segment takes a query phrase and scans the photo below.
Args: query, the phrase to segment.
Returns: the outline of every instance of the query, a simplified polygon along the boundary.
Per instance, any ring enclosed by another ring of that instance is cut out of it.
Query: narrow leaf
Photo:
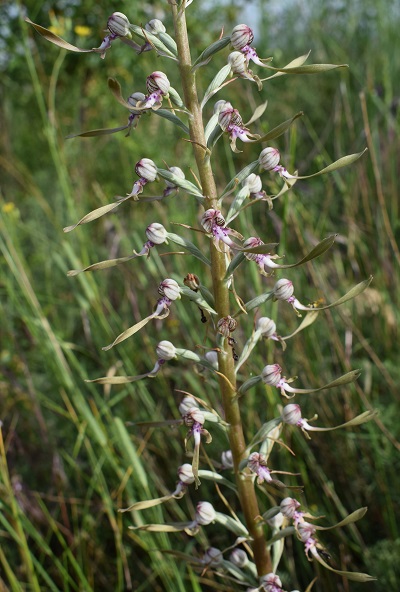
[[[248,165],[237,174],[228,184],[224,189],[222,194],[219,199],[221,199],[228,193],[243,181],[251,174],[258,170],[260,165],[258,160],[253,162]]]
[[[353,370],[325,385],[316,389],[294,389],[296,393],[303,394],[318,392],[322,390],[330,389],[335,387],[342,386],[349,384],[357,380],[361,373],[361,370]]]
[[[262,442],[268,437],[269,433],[273,431],[282,421],[280,417],[269,421],[262,425],[258,432],[254,436],[248,446],[248,451],[252,448]]]
[[[265,101],[265,102],[258,106],[256,108],[251,118],[248,122],[245,123],[246,128],[247,127],[259,119],[264,113],[267,107],[269,101]]]
[[[177,57],[177,52],[172,46],[168,47],[164,44],[158,36],[154,35],[148,31],[141,29],[143,28],[136,25],[132,24],[130,26],[130,30],[135,34],[151,44],[161,55],[163,55],[175,58]]]
[[[304,114],[303,112],[299,112],[292,117],[292,118],[285,121],[278,125],[256,141],[257,142],[264,142],[276,139],[277,138],[287,131],[295,120],[303,116]]]
[[[133,259],[137,257],[135,253],[134,255],[116,259],[112,259],[99,262],[91,265],[83,269],[79,270],[71,270],[67,272],[67,276],[75,276],[83,272],[93,271],[111,268],[112,267],[117,266]]]
[[[349,515],[341,521],[332,526],[324,527],[318,525],[314,525],[317,530],[329,530],[335,528],[344,526],[355,522],[361,519],[366,514],[368,509],[366,506],[355,511]]]
[[[125,198],[115,203],[106,205],[96,209],[86,215],[74,225],[66,227],[62,230],[66,233],[71,231],[75,229],[79,225],[88,223],[97,219],[115,209],[127,198]]]
[[[230,37],[224,37],[214,42],[203,51],[198,57],[195,61],[192,68],[194,70],[208,63],[213,55],[221,50],[227,46],[230,42]]]
[[[120,131],[128,129],[130,127],[129,124],[122,126],[114,128],[107,128],[91,130],[86,132],[77,133],[66,136],[66,139],[69,139],[77,137],[93,137],[97,136],[108,135],[116,133]]]
[[[300,307],[301,310],[311,310],[309,311],[315,310],[319,311],[324,310],[338,306],[356,297],[364,291],[370,284],[373,278],[371,275],[368,279],[360,283],[355,286],[348,292],[343,296],[336,301],[328,305],[320,306],[316,309],[311,307]]]
[[[219,512],[216,512],[215,522],[222,525],[227,529],[234,533],[235,535],[240,536],[248,537],[249,533],[244,525],[239,521],[235,519],[230,516],[223,514]]]
[[[299,266],[320,256],[328,250],[333,244],[337,235],[333,235],[326,238],[319,243],[302,259],[298,262],[293,264],[280,264],[279,267],[282,268],[290,268]]]
[[[286,69],[288,68],[302,66],[308,58],[311,52],[310,50],[308,53],[296,58],[285,66],[283,67]],[[270,80],[273,78],[286,75],[285,74],[285,72],[278,72],[264,79],[263,80],[263,81]]]
[[[168,170],[161,169],[157,168],[158,174],[163,178],[173,183],[177,186],[183,189],[190,194],[200,198],[201,198],[203,201],[204,197],[201,192],[194,184],[187,180],[177,176],[172,173]]]
[[[364,153],[369,149],[365,148],[362,152],[349,155],[343,157],[329,165],[323,169],[313,174],[304,176],[296,176],[296,179],[306,179],[332,172],[339,169],[352,164],[364,155]]]
[[[271,70],[276,72],[280,72],[286,74],[316,74],[324,72],[343,67],[348,68],[348,64],[341,64],[337,65],[331,64],[315,64],[296,66],[292,67],[276,68],[265,64],[264,67]],[[261,80],[263,82],[269,78],[266,78]]]
[[[218,123],[218,113],[214,113],[207,123],[205,129],[205,138],[207,146],[208,146],[208,141],[211,135],[214,130],[222,131]]]
[[[313,556],[317,561],[327,569],[339,575],[343,576],[352,581],[361,582],[366,582],[376,580],[376,578],[368,574],[357,572],[350,572],[341,570],[337,570],[328,565],[321,557],[316,551]]]
[[[141,510],[156,506],[161,504],[174,498],[175,496],[171,494],[158,498],[156,498],[149,500],[140,501],[133,504],[127,508],[122,509],[118,509],[118,513],[124,513],[130,511],[134,511]]]
[[[119,335],[111,344],[107,346],[102,348],[103,351],[107,351],[116,345],[127,339],[133,335],[141,329],[153,318],[154,318],[154,314],[143,319],[138,323],[128,329]]]
[[[344,423],[337,426],[329,427],[323,428],[325,427],[316,427],[308,428],[312,431],[316,431],[320,432],[325,431],[332,431],[346,427],[352,427],[356,426],[361,425],[373,419],[377,416],[378,412],[376,411],[367,411],[363,413]]]
[[[119,83],[116,79],[110,78],[108,78],[108,86],[113,95],[120,104],[131,111],[132,109],[132,105],[127,102],[122,96],[121,87]],[[139,111],[142,110],[138,107],[135,107],[135,111]]]
[[[291,338],[301,331],[308,327],[309,326],[315,321],[318,316],[318,310],[313,310],[315,311],[310,312],[305,316],[300,324],[294,332],[287,336],[281,338],[284,340],[287,340]]]
[[[49,30],[33,22],[27,17],[23,19],[29,24],[33,26],[37,32],[41,35],[48,41],[56,45],[61,48],[74,52],[83,53],[89,53],[94,51],[94,49],[82,49],[75,46],[69,43],[63,39],[53,33]]]
[[[219,485],[223,485],[231,489],[236,492],[237,488],[235,484],[222,476],[221,474],[212,471],[206,470],[199,470],[198,474],[201,479],[208,480],[216,483]]]
[[[287,537],[293,535],[297,532],[296,531],[294,527],[290,526],[282,529],[270,539],[266,542],[267,547],[269,547],[274,543],[277,541]]]
[[[151,524],[136,526],[129,526],[128,528],[132,530],[138,530],[150,532],[180,532],[188,529],[192,530],[193,522],[175,522],[177,523],[161,524]]]
[[[195,292],[189,288],[184,285],[181,289],[181,294],[187,297],[194,302],[203,309],[206,310],[212,314],[218,314],[206,301],[199,292]]]
[[[260,382],[261,382],[261,375],[257,375],[257,376],[252,377],[243,383],[239,389],[238,390],[238,395],[241,396],[243,395],[249,390]]]
[[[246,258],[243,252],[238,252],[234,257],[230,263],[227,269],[226,273],[224,277],[224,280],[228,280],[233,274],[234,272],[239,266]]]
[[[219,90],[221,86],[229,75],[231,71],[231,67],[228,63],[218,72],[210,84],[206,91],[203,99],[201,103],[201,109],[203,109],[208,100]]]
[[[167,238],[176,244],[183,247],[188,250],[191,254],[204,263],[208,266],[212,265],[210,262],[196,246],[188,240],[173,233],[168,233]]]
[[[84,380],[88,383],[109,384],[116,385],[130,383],[138,381],[144,378],[153,378],[157,375],[149,373],[144,374],[135,376],[108,376],[90,380]]]
[[[260,295],[251,300],[244,305],[244,307],[247,312],[256,308],[267,301],[273,297],[273,293],[272,291]]]
[[[171,122],[175,125],[179,127],[188,135],[189,135],[189,129],[184,122],[180,121],[182,120],[174,114],[169,111],[165,109],[157,109],[159,110],[154,110],[153,113]]]

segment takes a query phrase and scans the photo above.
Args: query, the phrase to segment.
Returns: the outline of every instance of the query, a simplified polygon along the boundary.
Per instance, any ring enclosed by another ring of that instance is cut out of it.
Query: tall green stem
[[[219,371],[229,380],[219,379],[219,383],[226,420],[230,425],[229,432],[229,440],[233,458],[236,481],[241,505],[249,532],[253,540],[252,546],[259,576],[271,572],[271,562],[270,555],[266,546],[262,524],[256,522],[260,514],[252,478],[239,472],[239,465],[245,454],[246,447],[239,405],[235,397],[236,378],[231,350],[227,352],[226,343],[218,355]],[[172,4],[172,9],[175,31],[175,37],[178,49],[179,65],[181,75],[185,104],[192,116],[189,122],[190,136],[197,165],[203,193],[206,198],[208,207],[217,209],[217,191],[213,173],[209,159],[204,158],[205,154],[203,148],[206,144],[201,108],[198,100],[195,75],[192,69],[191,58],[184,10],[180,12],[176,4]],[[217,251],[211,243],[211,270],[216,310],[219,318],[229,316],[230,310],[229,291],[223,279],[226,272],[226,264],[224,254]]]

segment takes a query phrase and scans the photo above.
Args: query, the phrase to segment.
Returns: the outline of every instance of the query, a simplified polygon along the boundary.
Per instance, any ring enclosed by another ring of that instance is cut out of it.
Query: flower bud
[[[276,515],[271,518],[267,520],[268,525],[272,527],[273,528],[279,528],[282,526],[284,518],[283,514],[280,512],[279,511]]]
[[[204,357],[213,367],[214,369],[218,370],[218,355],[217,351],[212,350],[207,352],[206,352]]]
[[[191,484],[195,482],[195,480],[191,464],[187,463],[184,464],[178,468],[177,474],[178,474],[179,481],[185,484]]]
[[[156,223],[152,223],[147,227],[146,231],[146,235],[149,241],[150,241],[156,245],[161,244],[165,242],[167,238],[167,232],[165,228],[162,224]]]
[[[253,173],[252,172],[244,181],[244,185],[249,188],[248,189],[250,194],[259,193],[262,191],[262,182],[260,176]]]
[[[120,37],[131,37],[130,28],[129,29],[130,24],[128,19],[123,13],[119,12],[114,12],[108,19],[107,23],[107,27],[111,34]]]
[[[136,163],[135,170],[136,174],[140,177],[144,179],[149,182],[151,182],[155,180],[157,176],[157,168],[154,162],[150,159],[146,158],[142,158],[139,162]]]
[[[185,179],[185,175],[183,171],[178,167],[174,166],[169,168],[169,171],[176,176],[182,179]],[[165,180],[165,182],[166,186],[171,188],[176,187],[176,186],[173,181]]]
[[[189,427],[193,426],[194,423],[197,423],[203,425],[205,421],[205,417],[203,412],[197,407],[191,407],[193,408],[189,408],[184,417],[185,424]]]
[[[197,291],[200,285],[200,281],[197,275],[190,273],[185,276],[185,277],[183,281],[184,285],[190,289],[194,291]]]
[[[180,288],[177,282],[173,279],[167,278],[159,285],[158,290],[159,294],[173,301],[180,298],[181,296],[180,292]]]
[[[260,238],[256,237],[250,237],[244,241],[243,246],[245,248],[254,248],[263,245],[264,243]],[[257,261],[260,256],[261,255],[257,253],[245,252],[245,257],[249,260]]]
[[[221,462],[224,468],[228,469],[232,469],[234,466],[233,462],[232,451],[230,450],[226,450],[228,451],[223,451],[221,455]]]
[[[276,574],[272,573],[270,573],[260,578],[260,582],[266,592],[275,592],[276,590],[277,589],[282,588],[282,583],[280,579]]]
[[[302,418],[300,405],[296,404],[289,404],[284,407],[282,411],[281,416],[282,421],[290,425],[296,425]]]
[[[279,163],[280,159],[280,153],[276,148],[268,147],[263,149],[259,156],[259,163],[263,169],[269,171],[274,169]]]
[[[244,550],[236,548],[232,552],[229,558],[230,562],[232,563],[240,569],[246,567],[246,566],[249,562],[248,556]]]
[[[158,19],[151,19],[145,26],[145,30],[153,34],[153,35],[157,35],[160,33],[165,33],[166,29],[162,22]]]
[[[212,232],[213,227],[216,225],[221,226],[225,226],[225,220],[220,211],[213,209],[209,209],[204,212],[201,218],[201,224],[206,231],[207,232]]]
[[[196,507],[195,521],[200,525],[207,525],[215,520],[216,514],[214,509],[211,503],[204,501],[198,503]]]
[[[297,500],[293,498],[289,497],[285,498],[281,501],[280,506],[281,512],[286,518],[293,519],[295,513],[300,506],[301,505]]]
[[[159,342],[156,348],[156,352],[159,359],[164,360],[171,360],[176,357],[176,349],[173,344],[169,341],[164,340],[164,341]]]
[[[223,131],[228,131],[229,126],[236,125],[243,128],[243,121],[238,110],[233,108],[230,103],[226,103],[225,106],[222,106],[219,112],[218,117],[218,122],[220,126]]]
[[[219,100],[214,104],[213,113],[215,114],[219,114],[222,109],[233,109],[232,104],[224,100]]]
[[[235,26],[230,36],[231,44],[237,51],[252,43],[254,36],[253,32],[251,28],[245,24],[240,24]]]
[[[181,416],[185,416],[189,410],[195,407],[199,407],[198,403],[197,402],[193,397],[187,396],[185,397],[184,397],[179,405],[179,411],[181,415]]]
[[[246,58],[244,54],[238,51],[236,51],[229,54],[228,59],[228,63],[231,67],[232,73],[240,76],[248,74],[248,68]]]
[[[297,527],[297,530],[300,538],[302,542],[305,542],[315,534],[316,530],[315,526],[309,523],[305,522],[300,522]]]
[[[139,92],[135,92],[131,94],[127,100],[127,101],[133,108],[136,107],[136,106],[139,101],[143,101],[145,99],[145,95],[143,93]]]
[[[223,560],[223,556],[222,552],[218,549],[213,547],[209,547],[205,552],[202,559],[203,563],[208,564],[219,565]]]
[[[292,282],[287,279],[283,278],[278,280],[275,285],[273,289],[274,297],[275,300],[283,300],[287,301],[294,293],[294,287]]]
[[[266,365],[263,369],[261,374],[262,380],[265,384],[272,386],[277,386],[281,378],[281,373],[282,369],[279,364],[274,364],[270,365]]]
[[[275,322],[271,319],[267,317],[260,317],[257,322],[256,325],[256,330],[261,332],[262,336],[266,338],[273,336],[276,332],[276,326]]]
[[[222,318],[218,321],[217,325],[217,329],[219,333],[225,337],[229,337],[230,333],[232,333],[237,327],[237,322],[234,318],[229,315],[227,316]]]
[[[170,83],[167,77],[162,71],[156,71],[147,77],[146,82],[146,86],[149,93],[159,92],[163,95],[166,95],[168,92],[170,87]]]

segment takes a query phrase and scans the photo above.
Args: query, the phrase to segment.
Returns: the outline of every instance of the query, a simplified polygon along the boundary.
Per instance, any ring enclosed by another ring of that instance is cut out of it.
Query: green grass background
[[[116,42],[103,62],[96,55],[74,56],[48,44],[21,21],[21,5],[7,2],[2,5],[1,66],[0,305],[1,309],[0,388],[4,444],[0,449],[0,585],[5,590],[224,590],[215,580],[199,584],[189,568],[162,551],[171,548],[199,555],[210,543],[221,548],[234,542],[213,525],[196,537],[129,532],[128,525],[187,519],[199,499],[212,500],[218,510],[227,511],[214,486],[207,484],[183,500],[139,513],[118,515],[117,508],[173,490],[178,466],[187,460],[183,448],[184,430],[132,428],[128,422],[178,418],[179,388],[219,404],[215,379],[179,362],[168,363],[159,377],[123,387],[103,388],[83,381],[112,371],[134,375],[149,371],[155,359],[155,345],[166,338],[178,347],[213,346],[193,306],[180,300],[164,323],[154,324],[108,353],[100,350],[124,329],[148,314],[157,297],[157,284],[165,277],[183,278],[188,272],[197,273],[205,285],[211,285],[206,269],[186,255],[161,256],[175,247],[161,247],[146,261],[141,259],[111,270],[69,278],[65,272],[103,259],[126,255],[143,244],[148,223],[156,221],[207,248],[200,236],[171,225],[172,221],[197,226],[199,211],[195,200],[182,192],[161,203],[124,203],[117,212],[65,235],[61,229],[130,190],[136,177],[132,168],[142,156],[182,168],[190,179],[191,154],[179,131],[157,116],[145,116],[128,139],[121,134],[99,138],[64,140],[70,132],[125,124],[127,112],[109,95],[106,76],[117,77],[125,95],[143,90],[146,75],[163,68],[179,91],[179,79],[174,64],[147,53],[139,57]],[[367,409],[379,409],[379,419],[358,429],[314,435],[310,443],[294,430],[285,430],[285,439],[297,456],[280,449],[273,453],[274,468],[300,473],[307,507],[333,524],[358,507],[369,506],[369,513],[357,525],[328,533],[323,539],[338,568],[366,571],[380,578],[376,583],[361,585],[342,580],[305,561],[301,543],[289,540],[282,568],[285,587],[304,589],[316,574],[315,591],[395,590],[399,576],[399,330],[399,190],[400,13],[390,1],[293,2],[278,9],[272,2],[253,3],[260,29],[255,44],[260,55],[282,65],[311,49],[310,62],[350,63],[350,68],[316,76],[282,77],[265,84],[260,94],[247,81],[238,81],[216,97],[231,100],[247,121],[258,103],[268,99],[268,110],[253,130],[264,133],[301,109],[306,114],[276,144],[288,169],[311,173],[344,155],[370,149],[358,163],[332,175],[300,183],[268,212],[263,202],[247,210],[246,218],[231,225],[246,235],[257,233],[267,242],[279,242],[288,262],[300,259],[316,242],[333,233],[339,233],[334,247],[319,260],[284,275],[294,280],[300,301],[332,301],[371,274],[375,280],[362,296],[341,308],[321,314],[314,325],[291,341],[284,358],[278,348],[262,343],[240,374],[243,380],[269,362],[280,361],[289,375],[299,375],[303,386],[323,384],[353,368],[363,369],[357,384],[304,399],[304,416],[319,415],[319,425],[336,425]],[[44,26],[56,23],[71,42],[87,47],[97,47],[109,13],[122,9],[137,24],[158,15],[171,33],[171,22],[159,3],[146,6],[123,4],[52,4],[54,11],[33,0],[26,4],[30,18]],[[226,34],[242,19],[240,5],[205,7],[192,3],[189,20],[194,56],[218,36],[218,27],[224,25]],[[266,418],[276,417],[279,398],[261,387],[247,394],[243,410],[249,438]],[[213,152],[219,188],[260,152],[245,145],[243,153],[233,157],[225,140]],[[246,301],[272,285],[248,262],[235,287]],[[278,333],[287,334],[299,323],[290,309],[268,303],[258,314],[277,317]],[[201,72],[200,88],[203,92],[227,54],[227,49]],[[214,442],[205,450],[213,462],[227,446],[224,437],[213,430]],[[238,350],[250,334],[255,317],[250,314],[237,331]],[[76,24],[91,27],[87,38],[73,32]],[[264,176],[267,192],[277,188],[271,177]],[[262,510],[272,502],[263,499]]]

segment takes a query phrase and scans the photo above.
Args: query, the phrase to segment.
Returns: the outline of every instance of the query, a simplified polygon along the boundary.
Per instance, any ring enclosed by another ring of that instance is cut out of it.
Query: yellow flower
[[[82,37],[86,37],[90,35],[92,31],[92,30],[90,27],[82,25],[77,25],[74,27],[74,31],[78,36]]]
[[[15,204],[12,202],[6,202],[2,207],[2,209],[3,213],[7,214],[13,212],[15,208]]]

